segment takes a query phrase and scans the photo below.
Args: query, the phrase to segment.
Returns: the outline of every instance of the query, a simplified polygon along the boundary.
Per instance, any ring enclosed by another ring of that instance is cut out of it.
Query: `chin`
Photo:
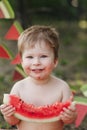
[[[37,77],[34,79],[39,80],[43,80],[45,79],[41,77]]]
[[[43,80],[47,78],[39,76],[38,76],[36,77],[32,77],[37,80]]]

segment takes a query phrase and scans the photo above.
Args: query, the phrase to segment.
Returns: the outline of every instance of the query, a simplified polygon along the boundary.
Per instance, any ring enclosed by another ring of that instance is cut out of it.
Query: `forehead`
[[[37,48],[38,50],[38,48],[42,49],[46,48],[44,49],[48,48],[46,49],[52,49],[51,45],[49,43],[42,40],[40,41],[34,41],[33,43],[27,44],[24,48],[24,49],[28,49]]]

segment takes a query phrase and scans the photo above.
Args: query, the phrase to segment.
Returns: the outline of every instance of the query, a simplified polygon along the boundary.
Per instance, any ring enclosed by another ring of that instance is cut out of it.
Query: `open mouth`
[[[33,72],[38,73],[42,72],[44,69],[32,69]]]

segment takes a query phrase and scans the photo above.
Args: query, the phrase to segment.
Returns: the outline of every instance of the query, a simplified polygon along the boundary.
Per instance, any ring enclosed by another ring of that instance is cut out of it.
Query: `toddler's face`
[[[55,68],[57,64],[57,60],[54,59],[54,53],[52,48],[47,45],[44,41],[41,41],[39,44],[38,40],[35,45],[36,46],[25,48],[27,49],[24,49],[22,57],[22,65],[24,70],[27,74],[28,75],[37,80],[47,79],[51,73],[54,68]]]

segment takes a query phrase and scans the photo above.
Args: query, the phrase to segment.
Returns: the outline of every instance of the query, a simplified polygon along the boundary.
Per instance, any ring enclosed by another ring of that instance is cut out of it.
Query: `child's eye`
[[[27,56],[26,58],[32,59],[34,57],[32,56]]]
[[[49,56],[46,55],[42,55],[41,58],[47,58]]]

